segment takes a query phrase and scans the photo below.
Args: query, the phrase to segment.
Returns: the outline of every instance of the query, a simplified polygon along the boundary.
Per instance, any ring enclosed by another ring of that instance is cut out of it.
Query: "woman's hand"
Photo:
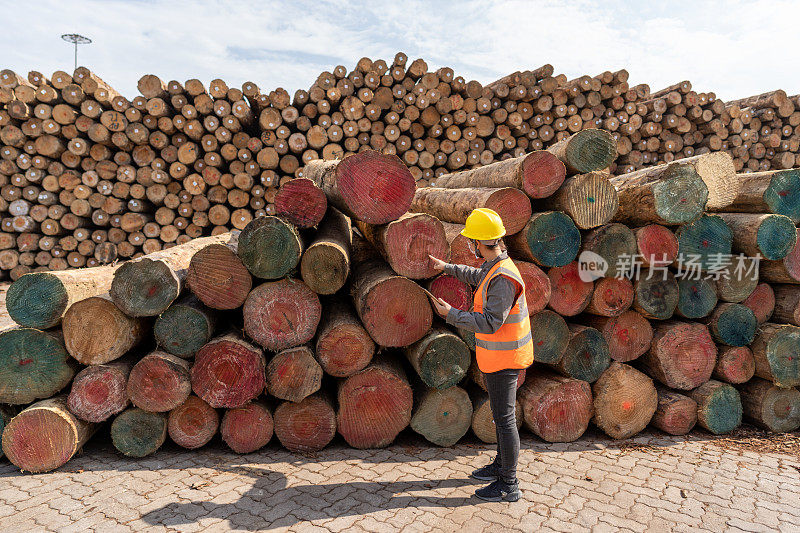
[[[436,272],[442,272],[444,268],[447,263],[431,255],[429,255],[429,257],[431,261],[433,267]]]
[[[446,318],[452,306],[440,298],[436,297],[429,297],[432,303],[433,307],[437,314],[443,318]]]

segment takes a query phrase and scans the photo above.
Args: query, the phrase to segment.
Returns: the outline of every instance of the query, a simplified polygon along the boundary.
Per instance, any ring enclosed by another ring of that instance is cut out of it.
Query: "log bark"
[[[592,396],[590,384],[581,380],[558,375],[548,371],[532,372],[518,393],[518,399],[522,408],[525,427],[542,439],[548,442],[571,442],[581,437],[586,430],[592,415]]]
[[[16,405],[30,404],[36,400],[48,398],[56,394],[69,384],[75,373],[73,365],[68,361],[69,355],[59,332],[49,332],[28,328],[13,327],[0,332],[0,403]]]
[[[777,170],[739,174],[736,177],[740,184],[738,192],[732,203],[723,209],[730,212],[751,213],[773,213],[788,216],[795,224],[800,222],[800,170],[795,169]]]
[[[592,386],[594,398],[594,410],[593,421],[601,430],[614,439],[625,439],[637,434],[647,426],[657,409],[658,396],[652,379],[630,366],[616,361],[609,366]]]
[[[719,215],[731,230],[733,237],[732,244],[733,250],[751,256],[759,255],[765,259],[772,260],[780,260],[787,256],[795,245],[797,238],[795,224],[789,217],[775,214],[719,213]]]
[[[467,373],[470,365],[470,351],[467,345],[455,334],[440,326],[434,326],[422,339],[404,349],[404,353],[424,384],[428,387],[436,389],[446,389],[459,383]]]
[[[657,408],[651,421],[653,426],[671,435],[684,435],[689,433],[696,424],[698,411],[697,403],[691,398],[662,386],[657,384],[658,401]]]
[[[454,189],[432,188],[421,188],[416,190],[409,211],[419,213],[426,213],[446,222],[460,224],[464,224],[470,213],[477,208],[487,208],[496,212],[502,220],[506,230],[506,234],[513,234],[519,232],[525,225],[531,217],[531,203],[528,197],[518,189],[506,187],[498,189],[482,188]]]
[[[732,385],[714,380],[710,380],[690,392],[691,398],[697,402],[698,408],[697,424],[714,434],[722,434],[731,432],[741,424],[743,408],[739,393]]]
[[[127,393],[127,382],[132,366],[130,362],[118,361],[100,365],[92,365],[85,368],[78,373],[73,380],[67,403],[69,411],[82,420],[89,422],[100,423],[121,412],[129,405],[129,399]]]
[[[265,282],[252,290],[243,306],[244,329],[248,336],[269,351],[278,351],[308,343],[313,338],[321,317],[321,306],[318,296],[301,281],[289,278],[278,281]]]
[[[113,445],[122,454],[130,457],[139,458],[153,454],[164,444],[167,434],[168,419],[166,413],[156,413],[148,412],[136,407],[131,407],[117,416],[111,425],[110,431]]]
[[[243,405],[226,410],[220,425],[220,433],[223,440],[234,452],[242,454],[254,452],[268,444],[273,435],[274,423],[272,414],[266,403],[259,401],[249,401]]]
[[[9,287],[6,296],[6,306],[12,319],[22,326],[45,329],[57,326],[68,308],[77,301],[107,293],[110,288],[116,266],[103,266],[79,270],[30,273],[22,276]]]
[[[314,160],[307,163],[304,170],[305,176],[315,182],[325,193],[330,203],[351,217],[372,224],[385,224],[398,218],[409,209],[415,188],[414,178],[398,157],[391,155],[382,155],[370,149],[338,160],[332,161]]]
[[[298,402],[284,401],[275,409],[274,418],[275,434],[283,446],[292,452],[305,453],[320,451],[328,445],[336,434],[336,413],[330,399],[324,393],[315,393]]]
[[[307,346],[301,346],[294,348],[290,348],[277,353],[269,362],[266,367],[266,388],[268,393],[277,398],[294,402],[299,402],[319,390],[321,385],[323,370],[315,358],[311,349]]]
[[[85,299],[75,303],[67,311],[64,316],[62,327],[66,348],[70,355],[82,364],[103,364],[120,358],[144,340],[150,331],[144,319],[129,317],[110,300],[99,296]]]
[[[334,208],[329,208],[325,218],[320,225],[315,238],[304,252],[300,265],[300,271],[303,281],[315,292],[319,294],[333,294],[343,287],[350,273],[350,255],[352,243],[352,230],[350,220],[343,214]]]
[[[794,388],[784,388],[778,387],[766,380],[757,378],[746,383],[738,389],[741,399],[743,410],[743,415],[746,420],[772,432],[780,433],[794,431],[800,428],[800,391]]]
[[[455,445],[466,433],[471,426],[473,411],[472,403],[466,391],[458,386],[454,386],[444,389],[438,389],[427,387],[421,387],[416,394],[414,412],[410,422],[410,427],[430,442],[439,446],[448,447]]]
[[[674,389],[689,390],[699,386],[710,378],[716,361],[717,349],[706,326],[697,323],[673,321],[653,322],[654,334],[650,349],[639,358],[640,368],[663,384]]]
[[[181,447],[188,449],[196,449],[208,443],[216,433],[219,425],[219,416],[217,411],[197,396],[191,395],[181,404],[170,412],[168,416],[167,428],[170,439]]]
[[[337,430],[351,447],[362,449],[387,447],[396,437],[410,422],[413,403],[413,393],[404,373],[398,364],[384,356],[375,359],[369,366],[339,383],[338,394]]]
[[[544,198],[554,193],[563,182],[566,175],[566,170],[563,163],[549,151],[534,151],[526,155],[495,162],[488,165],[472,169],[439,176],[435,179],[435,187],[451,189],[472,188],[496,188],[511,187],[523,190],[531,199]]]
[[[67,408],[66,396],[59,396],[34,403],[21,412],[10,421],[2,433],[2,448],[4,453],[13,464],[22,470],[34,473],[48,472],[56,469],[68,462],[82,447],[92,435],[97,427],[93,424],[83,421],[71,414]]]
[[[259,396],[265,387],[265,359],[262,351],[235,334],[229,333],[212,340],[197,352],[194,364],[191,369],[191,383],[193,392],[214,408],[224,407],[229,408],[238,407]]]

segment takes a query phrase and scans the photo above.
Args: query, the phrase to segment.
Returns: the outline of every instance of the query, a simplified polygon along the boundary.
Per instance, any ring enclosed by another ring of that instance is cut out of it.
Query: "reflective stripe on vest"
[[[489,334],[476,333],[476,357],[479,369],[486,373],[507,369],[516,369],[525,368],[533,363],[533,347],[528,310],[525,295],[525,284],[512,260],[507,258],[499,262],[489,270],[475,293],[474,302],[474,310],[482,313],[490,282],[495,278],[502,275],[513,281],[519,290],[508,315],[501,326],[495,333]]]

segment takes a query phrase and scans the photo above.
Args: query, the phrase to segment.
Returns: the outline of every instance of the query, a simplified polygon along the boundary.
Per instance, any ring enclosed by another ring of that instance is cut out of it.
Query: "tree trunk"
[[[499,189],[481,188],[455,189],[427,188],[417,189],[409,210],[413,212],[429,214],[445,222],[460,224],[464,224],[470,213],[477,208],[488,208],[498,213],[509,235],[519,232],[531,218],[531,204],[529,198],[520,190],[508,187]]]
[[[651,420],[657,408],[658,400],[656,389],[651,379],[632,367],[615,361],[598,379],[592,386],[594,398],[594,411],[593,422],[608,435],[616,440],[628,438],[643,430]]]
[[[279,279],[289,274],[299,263],[304,248],[298,232],[294,226],[279,218],[271,216],[266,216],[255,219],[246,226],[239,236],[238,248],[237,253],[243,264],[253,276],[263,279]]]
[[[710,380],[690,392],[690,397],[698,403],[698,413],[697,424],[714,434],[722,434],[731,432],[741,424],[742,416],[742,404],[739,393],[734,387],[729,384],[713,380]]]
[[[757,378],[742,385],[739,389],[743,410],[744,418],[748,421],[770,431],[778,433],[791,432],[800,428],[800,391],[794,388],[784,388],[778,387],[765,380]]]
[[[706,326],[697,323],[673,321],[653,322],[654,332],[653,339],[650,349],[640,357],[641,367],[646,373],[672,389],[689,390],[699,386],[710,378],[716,361],[717,349]]]
[[[760,256],[769,260],[779,260],[788,255],[796,243],[797,238],[795,224],[790,218],[782,215],[771,214],[719,213],[733,234],[733,250],[751,256]]]
[[[697,404],[692,398],[671,390],[660,385],[657,385],[658,401],[657,409],[651,421],[652,425],[670,435],[684,435],[689,433],[696,424],[698,411]]]
[[[304,228],[311,228],[319,225],[325,215],[327,208],[327,199],[324,193],[312,180],[305,178],[296,178],[281,185],[275,197],[275,214],[285,219],[296,226]]]
[[[718,301],[716,284],[711,280],[700,277],[697,280],[692,277],[681,278],[678,282],[678,301],[675,310],[675,314],[681,317],[689,319],[699,319],[708,316],[717,305]]]
[[[549,371],[532,372],[517,395],[522,408],[525,426],[538,437],[548,442],[572,442],[581,437],[586,430],[592,415],[592,394],[590,385],[585,381],[557,375]]]
[[[484,261],[476,256],[469,248],[468,239],[461,234],[464,228],[464,224],[453,224],[444,222],[443,226],[445,230],[445,234],[450,247],[450,261],[454,264],[460,264],[475,267],[479,267]],[[504,240],[507,242],[508,236]]]
[[[289,278],[276,281],[266,282],[253,289],[245,302],[243,309],[245,333],[267,350],[278,351],[305,344],[313,338],[321,317],[321,306],[318,296],[301,281]]]
[[[465,390],[457,386],[453,386],[445,389],[437,389],[422,386],[416,395],[414,412],[410,422],[410,427],[430,442],[439,446],[447,447],[455,445],[466,433],[469,429],[472,421],[473,409],[469,396]]]
[[[149,333],[148,326],[143,319],[127,316],[110,300],[99,296],[85,299],[73,304],[64,315],[62,327],[66,347],[71,356],[83,364],[102,364],[118,359],[144,340]]]
[[[4,453],[13,464],[22,470],[34,473],[49,472],[65,464],[77,453],[97,429],[95,425],[81,420],[68,411],[66,396],[59,396],[34,403],[21,412],[10,421],[2,433],[2,448]]]
[[[519,271],[525,285],[525,296],[529,314],[532,315],[544,309],[547,305],[552,295],[552,290],[549,277],[538,267],[535,264],[518,260],[513,261]],[[470,307],[472,304],[472,299],[470,293]]]
[[[617,211],[620,205],[617,191],[614,186],[609,180],[609,175],[601,172],[593,172],[585,174],[581,174],[567,178],[559,189],[550,197],[539,202],[542,208],[537,210],[549,210],[562,211],[573,219],[578,228],[589,229],[603,225],[610,221]]]
[[[731,255],[733,236],[731,230],[719,215],[703,215],[695,221],[685,224],[678,229],[676,233],[679,245],[679,255],[682,254],[685,261],[691,259],[694,265],[699,265],[700,270],[707,271],[713,268],[719,269],[725,265],[718,259],[727,257]],[[684,268],[689,268],[689,265],[684,265]]]
[[[317,160],[310,161],[305,165],[304,175],[313,181],[325,192],[329,202],[349,216],[371,224],[385,224],[397,219],[409,209],[415,188],[415,182],[409,171],[397,156],[389,155],[382,155],[369,149],[340,160],[329,161]]]
[[[192,391],[214,408],[227,408],[238,407],[259,396],[265,387],[265,359],[262,351],[232,332],[213,339],[196,353],[194,364],[191,369],[191,379]]]
[[[303,281],[315,292],[319,294],[333,294],[343,287],[349,275],[350,269],[350,252],[352,245],[352,232],[350,220],[343,214],[334,208],[330,208],[320,225],[315,238],[304,252],[300,265],[300,270]]]
[[[588,251],[597,254],[605,260],[608,267],[605,273],[606,278],[621,277],[626,274],[626,266],[631,265],[637,252],[636,239],[633,233],[627,226],[617,223],[603,225],[590,231],[583,237],[582,252]]]
[[[758,324],[762,324],[770,319],[774,312],[775,304],[775,296],[773,286],[767,283],[759,283],[752,292],[746,299],[742,301],[742,304],[750,308],[755,314]]]
[[[162,351],[154,351],[137,362],[132,369],[127,381],[127,393],[133,405],[149,412],[167,412],[181,405],[189,396],[192,389],[190,377],[190,364],[185,360]]]
[[[668,271],[651,270],[641,274],[634,284],[634,296],[633,309],[649,319],[665,320],[671,318],[677,306],[679,298],[678,283],[672,273]]]
[[[216,313],[205,307],[195,296],[189,296],[174,303],[156,319],[153,330],[154,337],[160,347],[171,354],[184,358],[190,358],[204,345],[210,340],[213,335],[218,319]]]
[[[595,171],[599,171],[609,167],[617,156],[617,143],[608,131],[590,128],[580,131],[567,138],[548,147],[548,151],[553,154],[565,164],[567,171],[571,174],[583,174]]]
[[[787,216],[795,223],[800,222],[800,203],[797,199],[800,195],[800,170],[796,169],[776,170],[739,174],[737,176],[740,186],[736,196],[731,204],[721,209],[729,212],[752,213],[773,213]]]
[[[315,393],[298,402],[284,401],[275,410],[274,416],[275,434],[283,446],[290,451],[298,453],[307,453],[319,451],[326,447],[336,435],[336,413],[330,399],[324,393]]]
[[[74,378],[68,398],[68,404],[69,411],[82,420],[89,422],[100,423],[121,412],[129,405],[129,399],[127,393],[127,382],[132,366],[130,362],[117,361],[105,364],[88,366],[79,372]]]
[[[710,332],[715,341],[730,346],[744,346],[750,344],[754,339],[758,325],[754,313],[745,305],[731,303],[721,303],[712,313],[706,321]]]
[[[636,246],[642,262],[645,267],[650,266],[667,266],[673,263],[678,257],[678,243],[677,238],[673,232],[667,227],[657,224],[649,224],[633,230],[636,241]]]
[[[335,377],[347,377],[365,368],[372,359],[376,348],[375,344],[355,314],[350,303],[341,299],[334,299],[325,303],[321,321],[318,330],[315,349],[317,360],[325,373]]]
[[[392,443],[398,434],[410,423],[413,400],[412,390],[401,367],[384,356],[377,358],[366,368],[340,382],[338,389],[338,398],[337,429],[351,447],[362,449],[385,447]]]
[[[470,351],[466,344],[456,335],[441,326],[434,326],[422,339],[404,349],[405,354],[414,369],[427,387],[438,389],[446,389],[459,383],[467,373],[470,363]]]
[[[189,288],[204,304],[213,309],[226,310],[236,309],[242,306],[252,287],[252,276],[237,255],[239,231],[231,232],[231,237],[227,242],[210,244],[200,249],[192,256],[186,277],[186,283]]]
[[[300,347],[286,349],[273,356],[266,367],[266,388],[268,393],[277,398],[294,402],[299,402],[320,389],[323,372],[312,351],[308,346],[298,346]]]
[[[776,386],[785,387],[795,387],[800,385],[800,327],[789,325],[784,325],[769,323],[764,323],[759,327],[759,331],[751,346],[755,362],[755,375],[759,377],[773,382]]]
[[[226,410],[220,426],[220,433],[223,440],[234,452],[242,454],[254,452],[266,445],[272,438],[274,426],[273,417],[266,403],[254,400],[237,407]]]
[[[163,445],[166,439],[168,422],[167,414],[149,412],[132,406],[117,416],[111,425],[110,431],[113,445],[122,454],[130,457],[139,458],[153,454]]]
[[[29,328],[11,328],[0,332],[0,404],[27,405],[38,399],[48,398],[56,394],[69,384],[75,373],[75,368],[68,360],[69,356],[60,332],[47,332]]]
[[[23,326],[44,329],[57,326],[68,308],[74,303],[83,299],[108,293],[117,266],[104,266],[93,268],[67,271],[39,272],[27,274],[21,277],[10,286],[6,295],[6,304],[9,314],[14,321]]]

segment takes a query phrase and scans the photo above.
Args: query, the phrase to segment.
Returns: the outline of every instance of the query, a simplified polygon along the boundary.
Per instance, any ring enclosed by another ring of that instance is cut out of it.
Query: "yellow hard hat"
[[[485,241],[502,238],[506,233],[504,225],[498,213],[488,208],[478,208],[473,210],[467,218],[464,230],[460,233],[470,239]]]

